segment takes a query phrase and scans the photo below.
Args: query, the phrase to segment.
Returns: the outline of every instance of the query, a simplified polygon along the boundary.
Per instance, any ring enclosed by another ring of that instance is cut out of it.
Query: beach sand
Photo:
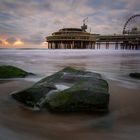
[[[19,90],[30,87],[34,83],[20,80],[12,80],[8,81],[0,82],[0,140],[43,140],[93,140],[107,139],[108,140],[138,140],[140,136],[140,93],[140,89],[135,89],[123,87],[123,86],[120,82],[108,80],[109,85],[110,89],[109,88],[110,96],[110,106],[109,104],[110,112],[107,114],[102,114],[98,115],[94,113],[92,114],[81,113],[63,114],[53,114],[46,111],[36,111],[30,110],[18,103],[9,96],[10,93]]]

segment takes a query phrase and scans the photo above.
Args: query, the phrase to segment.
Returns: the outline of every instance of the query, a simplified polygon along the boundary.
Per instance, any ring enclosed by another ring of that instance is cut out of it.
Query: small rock
[[[130,73],[129,75],[130,77],[140,79],[140,73],[135,73],[137,72],[133,73]]]
[[[0,78],[22,78],[28,76],[26,75],[31,75],[31,73],[29,73],[21,69],[14,66],[5,65],[1,65],[0,68]]]

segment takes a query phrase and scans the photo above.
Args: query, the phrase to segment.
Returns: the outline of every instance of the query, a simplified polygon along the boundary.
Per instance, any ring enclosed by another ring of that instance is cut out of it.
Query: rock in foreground
[[[78,70],[68,67],[54,74],[43,79],[32,86],[31,88],[15,93],[12,94],[12,97],[26,105],[30,107],[46,108],[47,109],[53,111],[58,111],[58,112],[62,111],[66,112],[81,111],[106,111],[108,110],[109,98],[108,87],[108,83],[104,80],[102,79],[100,74],[96,73]]]
[[[135,73],[137,72],[133,73],[130,73],[129,75],[130,77],[140,79],[140,73]]]
[[[27,72],[23,70],[13,66],[5,65],[1,65],[0,68],[0,78],[21,78],[26,76],[30,74],[30,73]]]

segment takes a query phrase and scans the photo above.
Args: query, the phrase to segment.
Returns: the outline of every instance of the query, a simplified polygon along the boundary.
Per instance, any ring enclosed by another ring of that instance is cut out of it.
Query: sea
[[[68,49],[64,50],[62,49],[58,50],[38,49],[22,49],[19,48],[15,49],[0,49],[0,65],[11,65],[16,66],[24,70],[36,74],[25,78],[0,79],[0,140],[94,140],[92,139],[98,140],[103,139],[112,140],[139,140],[140,136],[140,89],[140,80],[129,77],[129,73],[136,72],[140,72],[140,50],[110,50],[102,49],[98,50],[86,49],[85,50],[77,49],[70,50]],[[36,111],[29,109],[13,100],[10,96],[11,93],[18,90],[22,90],[31,86],[36,82],[43,78],[52,74],[68,66],[73,67],[78,69],[100,73],[103,78],[107,80],[109,84],[110,102],[109,106],[110,110],[108,114],[104,114],[86,113],[59,114],[51,113],[45,110],[41,111]]]
[[[36,76],[31,77],[27,77],[27,78],[23,80],[36,81],[37,81],[62,69],[68,66],[83,70],[101,73],[103,77],[114,80],[119,81],[125,86],[132,88],[136,88],[139,84],[139,80],[130,78],[128,73],[139,72],[140,72],[140,51],[138,50],[105,50],[107,49],[99,50],[94,50],[90,49],[82,50],[59,50],[37,49],[3,49],[1,50],[0,51],[0,65],[11,65],[16,66],[26,71],[36,74]]]

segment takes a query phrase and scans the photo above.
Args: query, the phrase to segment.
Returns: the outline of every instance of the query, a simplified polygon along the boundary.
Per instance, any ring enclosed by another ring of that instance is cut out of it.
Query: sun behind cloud
[[[13,45],[16,46],[20,46],[24,45],[24,42],[20,40],[16,40],[18,41],[15,41]]]

